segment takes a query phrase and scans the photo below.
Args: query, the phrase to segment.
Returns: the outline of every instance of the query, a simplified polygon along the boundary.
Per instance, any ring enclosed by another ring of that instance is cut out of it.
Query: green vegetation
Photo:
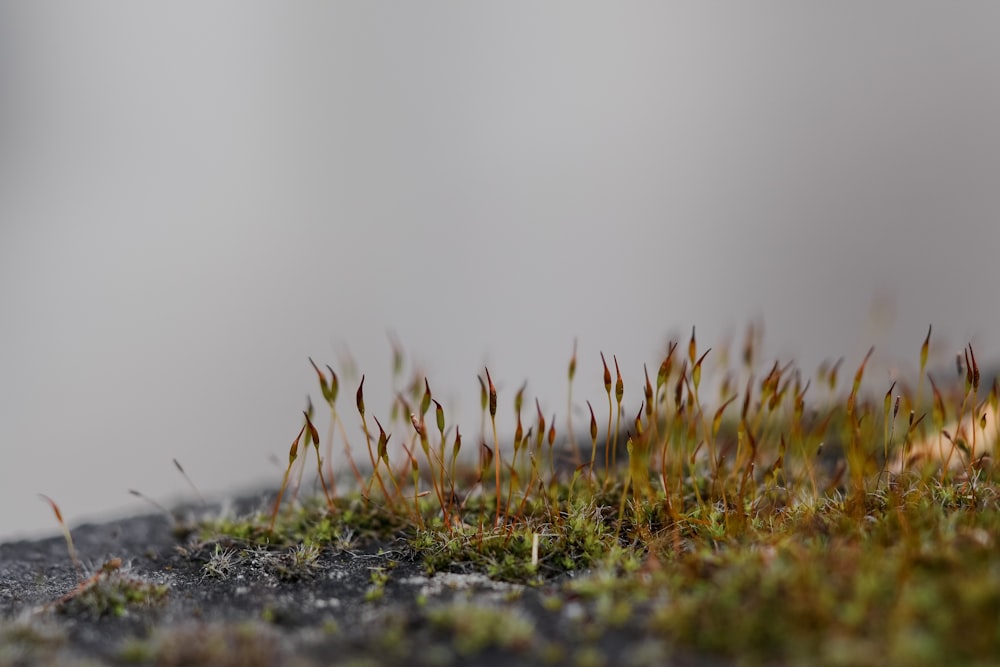
[[[474,655],[485,650],[497,647],[515,651],[531,648],[538,641],[533,624],[514,611],[482,605],[475,605],[467,603],[456,603],[429,610],[428,615],[431,626],[436,632],[443,633],[451,638],[458,653],[464,656]]]
[[[11,667],[24,664],[29,656],[37,658],[39,662],[53,664],[59,651],[67,642],[65,630],[52,624],[32,618],[23,618],[10,621],[0,621],[0,667]]]
[[[747,664],[885,665],[987,664],[1000,655],[1000,488],[991,460],[997,437],[998,386],[982,400],[980,370],[970,346],[959,359],[960,380],[953,389],[927,374],[930,331],[920,348],[917,384],[864,379],[871,352],[858,364],[849,387],[840,388],[841,362],[825,365],[808,380],[791,362],[758,369],[759,332],[749,329],[737,364],[728,363],[729,350],[701,350],[693,332],[685,350],[674,341],[652,379],[647,371],[637,414],[623,412],[624,384],[615,357],[612,370],[601,355],[606,407],[589,405],[589,438],[577,444],[570,419],[560,439],[555,419],[524,405],[524,386],[512,396],[513,439],[501,443],[497,427],[500,398],[489,370],[480,378],[481,436],[467,447],[422,376],[404,384],[403,353],[394,345],[394,401],[383,418],[366,412],[363,376],[356,388],[354,417],[345,417],[338,406],[340,380],[332,368],[313,365],[329,416],[329,429],[322,441],[311,404],[291,448],[280,490],[270,512],[206,522],[199,537],[218,546],[204,572],[223,577],[229,560],[272,552],[288,573],[307,574],[318,550],[348,548],[360,542],[399,540],[429,571],[480,572],[498,580],[555,586],[544,606],[554,613],[580,601],[589,605],[581,628],[630,628],[646,638],[631,649],[657,659],[672,648],[722,655]],[[516,647],[536,640],[521,618],[499,619],[497,607],[428,609],[433,628],[453,634],[461,654],[483,646]],[[391,576],[390,568],[375,568],[367,599],[377,602]],[[603,664],[608,658],[588,644],[572,655],[576,664]],[[298,497],[307,470],[317,479],[317,497]],[[575,349],[567,371],[571,397],[577,366]]]
[[[717,656],[732,664],[883,665],[991,665],[1000,653],[1000,488],[993,462],[1000,391],[995,380],[984,382],[971,345],[957,358],[958,378],[950,383],[927,372],[931,331],[922,343],[912,384],[900,378],[881,387],[869,351],[842,388],[842,361],[824,365],[809,379],[792,363],[758,366],[759,334],[750,328],[735,365],[727,349],[700,350],[694,331],[686,346],[672,341],[653,378],[646,372],[638,408],[624,408],[625,389],[617,358],[599,358],[606,403],[588,404],[583,435],[525,402],[525,385],[512,394],[507,427],[492,374],[480,377],[481,420],[474,446],[465,445],[421,374],[404,383],[403,354],[394,347],[394,400],[384,416],[366,413],[363,376],[357,384],[351,418],[343,417],[337,403],[341,381],[332,368],[313,365],[330,423],[322,439],[311,402],[292,444],[278,495],[257,513],[173,524],[179,543],[149,579],[178,583],[234,601],[256,587],[279,592],[240,609],[241,620],[204,618],[198,606],[188,606],[192,619],[129,638],[113,654],[119,661],[164,664],[277,664],[293,654],[305,664],[335,655],[363,664],[384,659],[430,665],[462,664],[488,654],[541,664],[648,665],[668,663],[672,655]],[[158,616],[145,610],[165,602],[169,587],[137,576],[117,557],[86,573],[57,504],[44,496],[57,516],[76,575],[76,587],[28,616],[0,619],[0,665],[56,662],[72,654],[80,622],[127,630],[115,617],[147,614],[131,622],[148,623]],[[578,359],[574,349],[567,377],[572,398]]]
[[[69,615],[88,615],[92,617],[115,616],[125,616],[130,608],[148,607],[162,601],[169,591],[166,584],[156,584],[131,575],[128,568],[119,557],[108,559],[90,578],[85,578],[82,565],[77,555],[71,534],[63,519],[61,511],[56,503],[49,497],[42,495],[42,499],[50,505],[63,532],[69,555],[79,581],[78,586],[50,604],[45,608]]]
[[[269,549],[259,544],[249,548],[223,548],[221,544],[216,543],[207,561],[202,567],[202,571],[205,576],[223,580],[230,578],[235,572],[256,572],[266,576],[271,576],[283,581],[292,581],[314,578],[324,569],[320,559],[320,548],[313,544],[303,544],[283,550]]]
[[[150,639],[134,639],[125,645],[118,656],[125,663],[143,664],[153,662],[160,667],[179,667],[189,665],[212,665],[220,667],[267,667],[278,664],[285,664],[287,658],[282,652],[278,638],[264,623],[202,623],[198,624],[184,624],[167,630],[155,632]]]
[[[53,606],[56,611],[70,615],[88,614],[96,617],[109,616],[123,616],[133,607],[145,607],[156,604],[166,596],[168,589],[167,585],[153,583],[129,574],[120,559],[115,558],[108,561],[91,577],[81,583],[78,587],[55,602]]]

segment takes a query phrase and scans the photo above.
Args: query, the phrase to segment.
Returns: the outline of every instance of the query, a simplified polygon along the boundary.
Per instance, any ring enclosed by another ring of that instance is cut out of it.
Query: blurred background
[[[871,376],[884,384],[894,371],[914,372],[927,325],[934,324],[934,354],[942,364],[971,340],[981,361],[1000,358],[997,260],[1000,255],[1000,3],[885,2],[879,4],[573,2],[261,3],[2,2],[0,13],[0,540],[56,531],[55,520],[37,492],[55,497],[71,523],[138,509],[129,487],[166,503],[191,493],[170,460],[178,458],[204,494],[217,495],[281,480],[273,455],[285,460],[308,394],[321,401],[308,357],[349,375],[348,350],[366,379],[368,413],[385,417],[391,391],[391,331],[428,376],[435,395],[466,433],[478,433],[478,374],[487,363],[500,391],[501,430],[512,432],[512,395],[525,379],[546,412],[565,418],[567,362],[578,339],[577,402],[604,400],[599,353],[617,354],[626,383],[626,401],[637,406],[643,362],[657,368],[671,334],[686,340],[695,324],[702,349],[762,322],[768,355],[797,359],[806,372],[842,355],[853,369],[871,344],[878,346]],[[340,391],[351,437],[361,434],[352,402],[357,376]]]

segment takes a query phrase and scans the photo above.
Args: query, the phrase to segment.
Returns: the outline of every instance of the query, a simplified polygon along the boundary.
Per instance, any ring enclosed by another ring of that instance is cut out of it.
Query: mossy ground
[[[694,333],[683,352],[676,342],[639,392],[643,399],[637,413],[624,415],[621,374],[602,364],[607,406],[589,409],[589,431],[580,439],[569,424],[561,436],[539,408],[523,423],[524,387],[512,397],[514,438],[504,443],[497,436],[498,395],[488,370],[481,379],[482,424],[471,461],[462,451],[462,434],[449,426],[424,377],[403,385],[402,353],[395,349],[397,397],[384,423],[366,412],[363,377],[355,393],[354,418],[343,417],[338,407],[339,377],[314,365],[330,416],[329,434],[321,440],[311,405],[292,447],[280,492],[264,507],[202,518],[171,557],[169,566],[214,595],[239,596],[263,586],[275,594],[246,613],[233,613],[208,625],[147,632],[114,654],[115,659],[173,664],[164,647],[178,642],[170,632],[202,632],[215,646],[241,645],[247,621],[278,629],[273,644],[253,651],[267,663],[294,655],[306,665],[336,655],[342,664],[372,664],[406,658],[415,664],[501,664],[511,659],[538,664],[760,664],[885,665],[992,664],[1000,653],[1000,488],[992,463],[998,398],[996,384],[987,392],[971,347],[960,358],[958,382],[947,383],[926,373],[930,333],[919,350],[919,367],[911,384],[864,378],[869,358],[858,361],[849,387],[840,387],[841,363],[829,364],[808,380],[792,363],[756,367],[758,341],[751,329],[737,367],[727,367],[728,351],[700,352]],[[570,396],[576,371],[575,352],[569,367]],[[709,354],[720,357],[710,384]]]

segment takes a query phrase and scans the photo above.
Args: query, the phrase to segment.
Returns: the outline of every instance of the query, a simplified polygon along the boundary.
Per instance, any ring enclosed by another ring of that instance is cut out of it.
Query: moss
[[[51,663],[56,661],[56,657],[67,642],[67,635],[64,629],[42,619],[37,617],[6,621],[0,621],[0,666]]]
[[[125,662],[150,663],[159,667],[210,665],[219,667],[238,666],[262,667],[281,664],[285,654],[275,633],[266,626],[258,623],[188,623],[157,632],[150,639],[129,641],[122,649],[118,657]]]
[[[310,579],[320,574],[325,567],[320,559],[322,549],[315,544],[309,543],[287,548],[270,549],[262,545],[235,547],[224,547],[219,543],[215,543],[202,568],[204,576],[222,580],[228,579],[236,573],[256,578],[263,577],[272,577],[282,581],[294,581]],[[201,545],[203,549],[208,545]]]
[[[523,617],[515,608],[505,608],[464,602],[430,608],[425,613],[431,625],[437,632],[446,636],[460,655],[470,656],[494,649],[502,649],[516,653],[531,653],[541,642],[530,619]]]
[[[369,581],[371,582],[365,595],[365,600],[371,602],[379,600],[384,596],[386,583],[390,580],[389,568],[380,566],[370,568]]]
[[[68,615],[113,616],[118,617],[123,616],[131,610],[149,607],[159,603],[168,595],[169,587],[165,584],[158,584],[131,575],[117,558],[105,563],[97,573],[66,595],[53,603],[52,608],[59,613]]]
[[[271,511],[205,523],[200,535],[220,545],[205,566],[208,574],[223,573],[228,559],[266,550],[293,572],[308,572],[316,551],[345,549],[370,541],[405,544],[406,554],[421,561],[427,572],[480,572],[499,580],[549,587],[541,604],[544,613],[573,617],[582,636],[617,630],[638,636],[630,647],[637,663],[681,649],[716,654],[749,663],[856,664],[970,664],[991,660],[1000,650],[996,619],[1000,611],[1000,483],[987,457],[999,435],[985,417],[1000,401],[996,387],[983,402],[974,355],[967,349],[965,386],[925,388],[928,338],[921,347],[917,387],[876,387],[874,395],[862,390],[868,355],[856,365],[850,386],[840,388],[841,364],[826,365],[810,380],[790,362],[754,367],[756,339],[751,330],[739,367],[720,369],[714,392],[706,391],[709,370],[694,334],[684,347],[675,341],[644,386],[628,390],[645,398],[635,417],[622,412],[623,385],[602,363],[607,404],[589,407],[589,433],[558,439],[554,419],[524,413],[524,387],[513,396],[512,438],[501,442],[496,431],[500,397],[488,371],[481,380],[482,426],[473,460],[462,458],[462,435],[450,426],[425,377],[402,383],[386,426],[365,411],[362,383],[354,397],[364,438],[345,447],[345,476],[356,478],[332,491],[334,475],[321,476],[322,495],[276,502]],[[418,606],[436,630],[450,634],[462,654],[536,642],[519,619],[499,607],[440,608],[424,597]],[[961,424],[981,424],[973,457],[969,425],[953,453],[936,463],[909,464],[907,454],[925,442],[942,442],[950,416]],[[311,409],[291,450],[284,482],[305,470],[308,451],[323,452]],[[331,416],[330,429],[346,437],[343,414],[336,408],[338,379],[314,366]],[[570,652],[551,651],[577,664],[606,664],[612,657],[583,645]],[[390,578],[387,569],[373,568],[367,598],[380,599]],[[349,456],[352,451],[374,465],[364,470]],[[575,352],[569,374],[571,393],[576,367]]]

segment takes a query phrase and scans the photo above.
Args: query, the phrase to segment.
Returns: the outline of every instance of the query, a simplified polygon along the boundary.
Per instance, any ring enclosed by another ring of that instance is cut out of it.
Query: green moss
[[[140,663],[153,663],[161,667],[169,667],[187,665],[211,665],[220,667],[237,666],[268,666],[282,663],[284,655],[276,636],[267,626],[259,623],[190,623],[155,632],[149,639],[128,641],[118,655],[123,662]]]
[[[384,595],[386,585],[390,578],[389,567],[376,566],[370,569],[369,579],[370,583],[365,595],[365,600],[371,602],[381,599]]]
[[[0,667],[28,664],[41,664],[54,663],[59,652],[67,643],[67,631],[37,617],[6,621],[0,621]]]
[[[293,581],[310,579],[321,573],[324,567],[320,559],[322,549],[314,543],[302,544],[294,547],[270,549],[262,545],[235,547],[224,547],[219,543],[215,543],[202,568],[203,575],[224,581],[237,573],[276,578],[283,581]]]
[[[110,616],[122,617],[132,609],[139,609],[156,605],[168,595],[169,587],[164,584],[156,584],[131,575],[124,570],[120,561],[114,558],[104,565],[101,570],[68,594],[54,603],[53,608],[59,613],[70,615],[88,614],[95,617]]]
[[[515,610],[463,602],[459,602],[426,610],[426,615],[433,629],[447,637],[460,655],[469,656],[493,649],[503,649],[508,651],[530,653],[539,643],[533,623]]]
[[[247,517],[214,520],[202,526],[202,537],[220,544],[206,566],[208,575],[226,571],[226,560],[262,550],[278,556],[291,572],[308,572],[317,552],[398,540],[429,572],[476,571],[500,580],[550,586],[541,607],[554,616],[574,610],[582,637],[618,629],[644,637],[633,647],[636,664],[657,659],[675,649],[718,654],[752,664],[901,665],[982,663],[1000,653],[1000,505],[1000,481],[982,450],[999,435],[977,421],[1000,403],[996,387],[986,400],[977,399],[979,372],[971,355],[965,387],[876,387],[872,396],[861,389],[868,358],[858,363],[849,389],[838,387],[838,365],[825,365],[810,382],[791,363],[753,367],[755,337],[749,336],[742,367],[719,369],[718,396],[705,394],[708,370],[693,334],[684,356],[673,343],[654,380],[643,387],[620,389],[605,365],[606,405],[591,407],[589,429],[575,452],[559,444],[554,425],[539,412],[525,420],[522,389],[513,396],[512,439],[502,442],[493,433],[500,398],[490,376],[481,382],[482,427],[474,461],[460,458],[461,442],[422,376],[408,382],[386,414],[398,416],[385,426],[366,413],[360,385],[355,398],[365,437],[349,444],[356,458],[375,462],[375,472],[347,467],[339,473],[362,476],[351,490],[332,493],[325,480],[321,496],[294,500]],[[439,608],[425,598],[420,605],[435,629],[451,635],[462,654],[535,642],[520,620],[501,608]],[[941,441],[950,417],[969,420],[952,462],[910,464],[910,455],[926,441]],[[290,454],[289,473],[297,473],[310,450],[322,451],[310,413]],[[336,380],[316,368],[334,428],[347,438],[336,402]],[[584,666],[614,661],[590,646],[554,653]],[[373,568],[367,599],[379,600],[389,578],[388,570]],[[623,414],[621,392],[645,398],[637,416]],[[921,347],[920,376],[925,376],[927,342]],[[583,464],[560,467],[556,462],[575,459]],[[970,436],[977,427],[978,444],[973,453]]]

